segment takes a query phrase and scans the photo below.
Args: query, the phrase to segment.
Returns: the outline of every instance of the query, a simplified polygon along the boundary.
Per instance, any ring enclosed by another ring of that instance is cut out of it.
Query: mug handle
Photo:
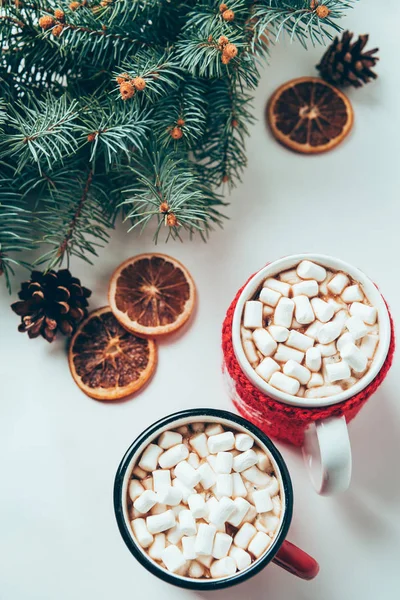
[[[285,539],[282,545],[272,561],[273,562],[287,571],[302,579],[309,580],[313,579],[319,573],[319,565],[315,559],[305,552]]]
[[[346,419],[342,417],[333,417],[323,420],[317,421],[309,426],[305,433],[305,438],[303,448],[303,457],[313,484],[318,494],[329,495],[344,491],[349,487],[351,476],[352,464],[351,449]]]

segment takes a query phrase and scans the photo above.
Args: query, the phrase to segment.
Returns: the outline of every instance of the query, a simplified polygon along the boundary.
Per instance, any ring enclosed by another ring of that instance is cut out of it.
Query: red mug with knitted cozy
[[[351,449],[347,425],[358,413],[368,399],[383,381],[392,363],[395,345],[393,323],[386,303],[375,284],[359,269],[333,257],[316,254],[301,254],[285,257],[268,264],[249,279],[236,295],[228,310],[223,326],[223,341],[224,369],[231,397],[238,411],[271,437],[302,447],[304,459],[313,484],[319,494],[331,494],[343,491],[349,486],[351,475]],[[368,303],[377,310],[377,321],[379,325],[379,341],[368,370],[349,388],[330,396],[318,398],[299,397],[280,390],[270,384],[258,374],[247,358],[242,344],[241,329],[245,305],[248,300],[253,300],[267,278],[274,278],[283,273],[296,268],[302,261],[310,261],[333,272],[344,273],[360,287]]]

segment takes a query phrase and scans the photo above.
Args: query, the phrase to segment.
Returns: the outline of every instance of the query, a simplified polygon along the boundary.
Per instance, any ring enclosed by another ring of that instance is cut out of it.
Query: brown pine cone
[[[39,19],[39,25],[42,29],[46,30],[49,29],[55,25],[55,21],[53,17],[49,15],[45,15]]]
[[[131,82],[125,81],[120,84],[120,93],[123,100],[127,100],[133,97],[135,93],[135,89]]]
[[[52,32],[51,32],[54,37],[59,37],[61,34],[64,28],[62,24],[57,24],[52,30]]]
[[[182,138],[183,134],[182,130],[181,128],[176,126],[177,127],[173,127],[170,132],[171,137],[175,140],[178,140]]]
[[[50,343],[54,340],[58,331],[66,335],[71,335],[75,330],[77,326],[87,315],[88,298],[91,294],[90,290],[82,286],[80,280],[72,276],[68,269],[62,269],[56,272],[51,270],[46,273],[38,271],[32,271],[30,281],[22,283],[21,290],[18,295],[20,300],[11,305],[12,310],[21,317],[21,323],[17,329],[21,332],[27,332],[30,338],[35,338],[40,335]]]
[[[137,91],[142,91],[145,89],[146,85],[146,84],[145,80],[141,77],[135,77],[132,82]]]
[[[238,52],[238,49],[236,45],[232,43],[228,43],[225,47],[223,51],[223,54],[229,58],[230,59],[231,59],[237,56]]]
[[[54,17],[61,22],[64,22],[65,18],[65,14],[63,10],[58,8],[54,10]]]
[[[362,52],[369,39],[369,35],[362,35],[352,44],[353,33],[345,31],[340,39],[336,37],[323,56],[320,62],[316,67],[319,71],[322,78],[331,83],[338,85],[346,86],[351,85],[357,88],[368,82],[372,79],[377,79],[377,74],[371,70],[379,59],[374,54],[378,51],[378,47],[366,52]]]
[[[320,5],[316,7],[316,12],[317,16],[321,19],[328,17],[331,11],[330,10],[327,6],[323,5]]]
[[[230,22],[234,20],[234,11],[233,11],[229,9],[227,10],[225,10],[222,14],[223,19],[226,21]]]

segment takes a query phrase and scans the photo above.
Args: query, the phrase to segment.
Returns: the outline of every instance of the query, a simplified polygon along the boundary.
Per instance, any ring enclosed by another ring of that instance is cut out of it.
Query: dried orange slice
[[[127,260],[118,267],[111,278],[109,290],[109,303],[116,318],[126,329],[139,335],[153,337],[166,335],[178,329],[189,319],[194,307],[196,294],[194,281],[185,267],[178,260],[162,254],[151,253],[139,255]]]
[[[313,77],[303,77],[286,82],[274,92],[267,105],[267,121],[275,138],[284,145],[295,151],[308,154],[325,152],[335,147],[347,136],[353,126],[353,110],[349,99],[339,90],[321,79]]]
[[[116,319],[109,306],[94,310],[79,326],[71,341],[69,352],[69,364],[72,376],[79,387],[90,397],[101,400],[116,400],[130,395],[138,390],[147,382],[154,372],[157,361],[157,353],[155,341],[140,338],[125,330]]]

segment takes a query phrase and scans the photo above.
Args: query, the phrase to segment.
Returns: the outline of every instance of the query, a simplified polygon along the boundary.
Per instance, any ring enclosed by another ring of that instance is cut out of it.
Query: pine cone
[[[30,338],[35,338],[41,335],[49,342],[53,341],[58,330],[67,335],[71,335],[75,330],[77,326],[87,315],[88,298],[91,294],[90,290],[82,286],[79,279],[72,277],[68,269],[63,269],[56,272],[52,270],[45,273],[38,271],[32,271],[30,281],[22,283],[21,290],[18,295],[20,300],[11,305],[12,310],[21,317],[21,323],[17,329],[21,332],[27,332]]]
[[[379,59],[373,55],[378,51],[378,47],[363,53],[363,50],[369,39],[369,35],[361,35],[356,42],[351,43],[353,35],[350,31],[345,31],[340,40],[336,37],[333,42],[323,56],[317,67],[322,77],[329,82],[342,86],[351,85],[357,88],[370,81],[377,78],[377,74],[371,70]]]

